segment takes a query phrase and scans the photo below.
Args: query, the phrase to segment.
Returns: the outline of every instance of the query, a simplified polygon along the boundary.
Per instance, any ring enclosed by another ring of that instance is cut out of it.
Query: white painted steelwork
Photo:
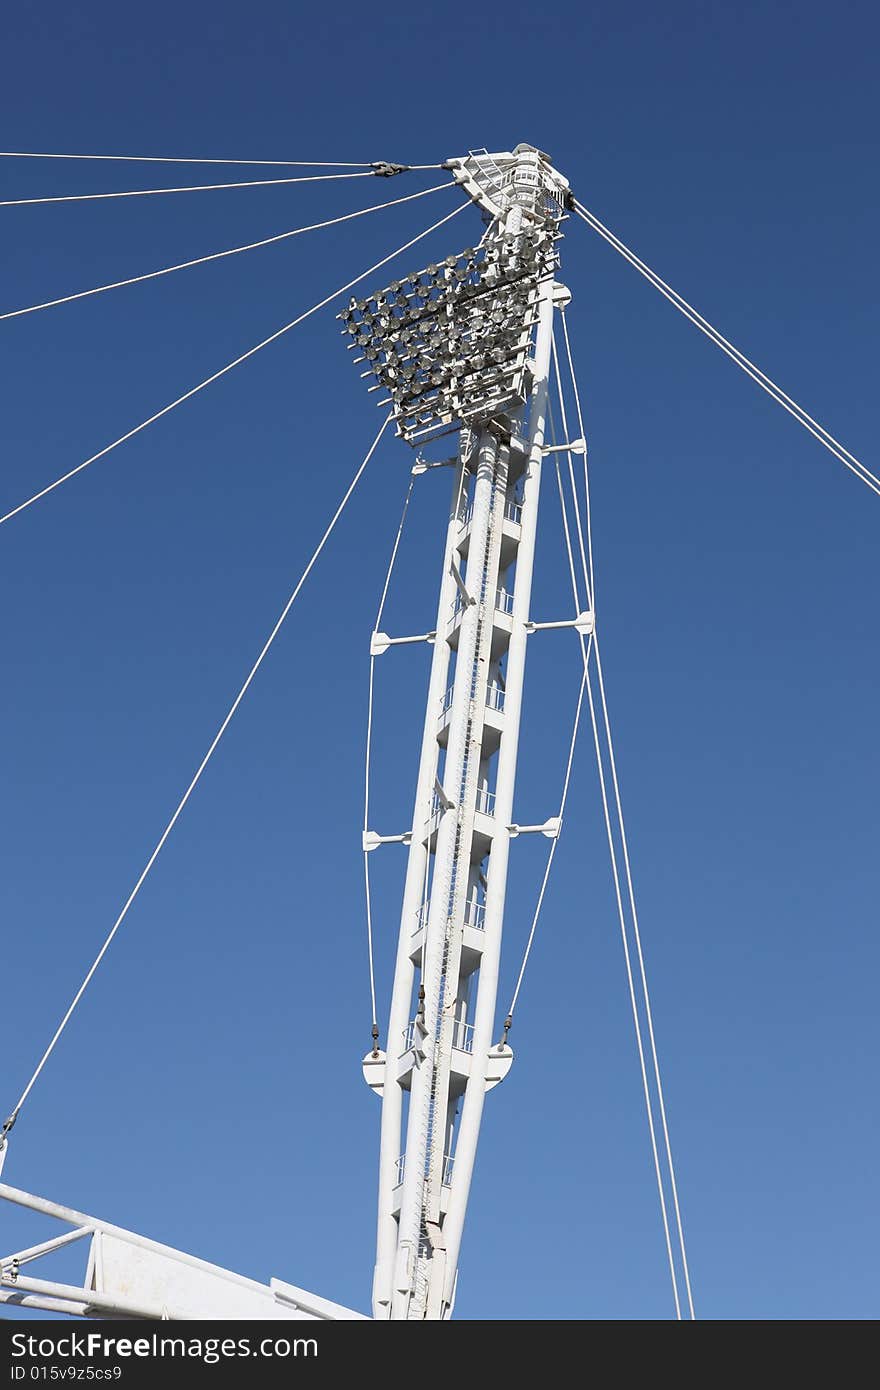
[[[524,832],[558,835],[558,817],[531,827],[512,823],[513,799],[527,637],[541,626],[529,619],[554,309],[567,295],[553,280],[559,226],[569,187],[537,149],[522,145],[512,154],[475,153],[446,165],[488,218],[486,278],[477,291],[492,311],[492,276],[497,273],[501,330],[483,344],[507,353],[503,373],[486,363],[486,380],[469,370],[450,369],[432,419],[462,423],[457,458],[434,462],[418,459],[413,474],[449,464],[455,469],[435,627],[416,638],[372,634],[373,657],[399,645],[427,640],[433,650],[412,827],[395,836],[364,831],[364,851],[395,841],[409,850],[385,1053],[376,1045],[364,1060],[365,1081],[382,1100],[374,1316],[383,1319],[442,1319],[452,1313],[460,1247],[486,1092],[506,1078],[514,1057],[506,1041],[493,1042],[509,841]],[[0,1183],[0,1200],[63,1222],[69,1230],[0,1259],[0,1303],[83,1317],[357,1319],[363,1315],[278,1280],[260,1283],[80,1212]],[[79,1285],[31,1276],[27,1268],[80,1241],[90,1243],[85,1275]],[[519,247],[530,278],[527,292],[516,297],[505,278]],[[480,336],[469,308],[461,316],[469,351]],[[401,432],[411,440],[426,422],[415,415]],[[592,615],[583,613],[570,625],[588,632]],[[431,365],[420,347],[420,372]],[[451,293],[443,311],[455,318]]]
[[[377,1255],[373,1293],[374,1317],[389,1319],[442,1319],[453,1308],[459,1254],[486,1092],[507,1075],[514,1056],[506,1042],[493,1042],[509,844],[524,829],[558,833],[556,822],[537,827],[517,827],[512,818],[526,645],[531,632],[530,603],[546,417],[554,305],[555,241],[568,188],[538,151],[522,146],[513,155],[452,161],[457,177],[491,218],[485,242],[538,241],[544,256],[526,329],[530,348],[522,396],[487,414],[467,400],[458,415],[463,423],[444,551],[431,671],[418,775],[388,1027],[386,1055],[376,1049],[364,1061],[368,1084],[382,1098]]]
[[[266,1285],[57,1203],[0,1183],[0,1198],[21,1208],[56,1219],[72,1228],[60,1236],[0,1258],[0,1304],[84,1317],[121,1317],[151,1319],[313,1320],[360,1320],[364,1315],[274,1278]],[[33,1261],[50,1257],[57,1249],[85,1239],[89,1244],[84,1276],[80,1285],[33,1277],[25,1271]]]

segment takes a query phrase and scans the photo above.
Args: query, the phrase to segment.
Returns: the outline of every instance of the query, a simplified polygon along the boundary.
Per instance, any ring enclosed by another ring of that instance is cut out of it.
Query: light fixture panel
[[[500,235],[390,283],[390,287],[361,299],[353,298],[339,317],[350,348],[356,349],[356,361],[368,363],[366,375],[376,378],[370,391],[384,389],[395,416],[398,435],[414,445],[449,432],[465,424],[476,425],[523,402],[525,373],[540,281],[553,273],[556,261],[553,232],[538,230],[511,236]]]

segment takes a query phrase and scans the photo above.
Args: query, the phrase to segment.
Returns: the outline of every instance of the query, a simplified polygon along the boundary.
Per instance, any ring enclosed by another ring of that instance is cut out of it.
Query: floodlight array
[[[527,355],[540,279],[551,273],[555,260],[553,234],[541,233],[493,239],[391,283],[389,287],[362,300],[353,299],[339,317],[358,362],[367,362],[363,377],[376,377],[370,391],[387,390],[400,435],[411,444],[446,433],[463,423],[477,423],[522,402]]]

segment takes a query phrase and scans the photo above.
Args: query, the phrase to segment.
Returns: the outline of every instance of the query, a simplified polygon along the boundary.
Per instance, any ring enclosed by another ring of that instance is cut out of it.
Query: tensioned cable
[[[695,1319],[695,1314],[674,1165],[671,1148],[650,1000],[635,899],[631,867],[607,704],[598,637],[595,637],[596,666],[615,802],[637,954],[663,1133],[670,1178],[682,1264],[691,1320]]]
[[[662,1129],[690,1316],[694,1320],[695,1315],[677,1186],[649,993],[636,906],[632,873],[601,662],[598,634],[594,632],[597,674],[624,866],[642,989]],[[593,561],[588,456],[585,450],[583,457],[586,523],[589,546],[589,560],[585,552],[583,533],[580,523],[579,506],[575,506],[581,563],[588,596],[595,614],[595,594],[593,588]],[[585,440],[584,426],[564,312],[562,318],[571,380],[577,406],[580,437]],[[568,435],[558,357],[554,338],[552,345],[564,432]],[[568,453],[569,474],[573,497],[577,504],[577,495],[570,453]]]
[[[374,1051],[378,1046],[378,1029],[375,982],[369,863],[369,853],[365,847],[363,854],[370,986]],[[369,827],[370,784],[375,655],[370,654],[368,689],[368,704],[365,757],[363,830],[365,836]],[[411,475],[383,587],[373,631],[379,631],[393,571],[401,540],[416,477]]]
[[[367,169],[374,171],[377,164],[381,165],[385,161],[370,161],[350,162],[328,161],[253,160],[197,157],[139,156],[98,154],[28,152],[0,152],[0,158],[16,158],[121,162],[141,162],[171,164],[228,165],[254,167],[290,167]],[[433,169],[446,167],[441,163],[426,164],[405,164],[399,166],[402,171]]]
[[[506,1031],[511,1026],[523,979],[532,948],[557,847],[559,843],[561,828],[569,787],[587,677],[587,673],[592,637],[592,633],[587,646],[586,660],[581,680],[567,759],[559,810],[560,831],[556,835],[551,844],[522,961],[505,1024]]]
[[[102,200],[199,191],[214,191],[222,189],[285,185],[370,177],[375,177],[373,170],[358,172],[317,175],[265,180],[258,180],[178,187],[172,187],[97,193],[30,198],[0,201],[0,207],[4,207]]]
[[[421,897],[420,922],[424,924],[427,920],[431,863],[432,854],[426,853]],[[467,472],[466,467],[460,467],[458,481],[452,513],[452,517],[458,517],[466,484]],[[433,755],[433,776],[428,779],[430,785],[435,781],[439,763],[440,753],[439,745],[435,743]],[[425,814],[426,821],[430,820],[433,793],[429,789]],[[390,578],[390,568],[379,610],[381,616]],[[413,474],[404,510],[405,516],[415,476]],[[371,661],[370,684],[370,700],[372,703],[372,684],[373,674]],[[417,805],[414,809],[414,830],[419,810]],[[374,1031],[374,1052],[378,1046],[377,1036]],[[367,821],[367,811],[365,806],[365,829]],[[377,1029],[376,1020],[372,1026]],[[377,628],[381,618],[377,618]],[[366,890],[369,894],[369,883]],[[369,771],[365,776],[369,777]]]
[[[574,501],[573,505],[582,567],[584,573],[587,605],[592,608],[595,616],[595,600],[593,589],[592,550],[588,563],[578,497],[577,487],[575,482],[571,450],[566,450],[569,477]],[[551,351],[559,397],[561,422],[566,441],[570,443],[555,335],[555,331],[551,336]],[[591,536],[590,500],[587,469],[585,465],[584,474],[586,487],[585,508],[587,530]],[[584,458],[586,466],[586,452]]]
[[[580,439],[584,441],[583,464],[583,472],[585,495],[585,517],[587,536],[587,547],[589,567],[589,584],[594,613],[596,609],[596,600],[592,538],[591,504],[588,459],[588,447],[579,391],[574,366],[565,310],[564,305],[560,310],[560,318],[562,323],[569,373],[573,389]]]
[[[587,688],[602,803],[613,876],[625,961],[643,1088],[660,1203],[677,1320],[682,1320],[682,1315],[665,1198],[645,1058],[634,985],[633,971],[626,931],[621,889],[608,802],[608,797],[592,691],[588,680]]]
[[[880,479],[853,455],[834,437],[705,319],[655,272],[581,204],[575,201],[574,207],[579,216],[601,236],[674,306],[816,439],[875,493],[880,497]]]
[[[5,514],[0,517],[0,526],[39,500],[134,436],[274,341],[398,256],[470,206],[470,202],[463,202],[460,206],[351,280],[337,289],[299,316],[273,333],[126,433]]]
[[[391,419],[389,414],[359,466],[340,503],[288,599],[276,623],[228,711],[195,774],[162,833],[136,883],[75,995],[13,1110],[3,1126],[2,1135],[4,1143],[32,1089],[53,1051],[72,1015],[130,909],[176,823],[205,770],[287,617],[293,605],[375,451]]]
[[[594,702],[588,667],[589,650],[581,635],[581,654],[584,665],[584,675],[587,679],[587,695],[591,717],[599,779],[602,795],[602,802],[609,848],[620,927],[620,932],[627,972],[627,982],[630,989],[630,1003],[633,1008],[633,1019],[645,1098],[645,1110],[648,1117],[648,1128],[651,1135],[651,1146],[660,1202],[670,1273],[677,1318],[681,1319],[681,1308],[676,1271],[676,1262],[674,1262],[666,1203],[666,1199],[655,1129],[645,1058],[644,1044],[639,1021],[630,951],[627,935],[626,918],[623,908],[623,896],[620,889],[620,875],[617,866],[617,854],[614,845],[602,759]],[[556,477],[566,550],[571,580],[571,591],[576,612],[580,612],[580,597],[574,565],[574,553],[571,547],[571,535],[562,478],[562,474],[557,463]],[[580,546],[582,575],[584,573],[585,602],[589,608],[593,602],[584,550],[576,488],[569,454],[569,477]],[[554,342],[553,345],[553,359],[556,365],[556,379],[560,402],[560,414],[567,437],[567,428],[564,422],[564,402]],[[590,642],[596,642],[595,627]]]
[[[114,289],[140,283],[184,269],[189,268],[283,241],[311,231],[322,229],[423,197],[432,193],[455,187],[454,183],[444,183],[409,195],[313,224],[284,232],[273,236],[162,268],[155,271],[109,283],[48,301],[0,314],[0,321],[15,318],[41,310],[65,304]]]
[[[531,952],[560,836],[559,832],[552,840],[518,976],[505,1023],[505,1042],[513,1020],[514,1012]],[[587,670],[592,642],[591,633],[577,704],[560,801],[559,820],[563,819],[572,769],[574,752],[579,728]],[[556,447],[557,439],[554,415],[549,397],[547,403],[551,442]],[[556,475],[564,518],[565,510],[558,456],[556,462]],[[562,397],[560,384],[559,391],[560,401]]]
[[[666,1201],[655,1128],[641,1026],[638,1012],[620,880],[611,822],[599,733],[588,667],[588,650],[582,634],[580,640],[604,815],[632,1013],[641,1073],[650,1140],[677,1320],[681,1320],[681,1309]],[[582,611],[561,472],[557,466],[557,478],[563,527],[575,612]],[[584,576],[587,606],[592,602],[585,565]],[[575,511],[579,510],[575,492],[574,497]]]
[[[254,160],[196,157],[138,156],[98,154],[26,152],[0,152],[0,158],[18,158],[120,162],[140,162],[176,164],[240,165],[249,166],[336,168],[369,168],[371,161],[354,162],[267,160],[262,159]]]

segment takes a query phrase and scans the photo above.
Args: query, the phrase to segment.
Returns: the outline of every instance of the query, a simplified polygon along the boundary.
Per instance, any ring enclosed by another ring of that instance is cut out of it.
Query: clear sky
[[[876,1047],[879,502],[710,346],[583,225],[570,223],[562,252],[591,449],[600,624],[698,1315],[709,1319],[876,1317]],[[6,149],[287,159],[430,161],[527,140],[549,151],[585,202],[865,461],[877,467],[877,8],[867,3],[601,3],[434,9],[399,3],[310,7],[270,0],[72,6],[52,1],[5,15],[0,119]],[[3,1178],[263,1279],[273,1275],[366,1310],[372,1273],[378,1108],[359,1076],[370,1024],[359,842],[368,637],[412,456],[392,440],[384,446],[18,1124]],[[325,311],[1,530],[3,1033],[0,1108],[9,1109],[200,758],[379,422]],[[584,741],[546,911],[515,1024],[513,1073],[489,1099],[462,1260],[458,1316],[497,1319],[665,1319],[672,1310],[592,758]],[[440,216],[459,195],[446,193],[336,229],[0,325],[0,511],[73,466]],[[0,210],[0,308],[14,308],[272,234],[430,184],[416,172],[407,177]],[[578,671],[574,638],[550,634],[531,650],[517,819],[535,821],[555,810]],[[411,806],[428,651],[406,647],[379,664],[376,828],[403,829]],[[420,482],[387,618],[389,631],[421,631],[433,624],[447,480]],[[3,199],[214,181],[211,169],[0,160]],[[501,1017],[544,856],[535,840],[515,843]],[[379,995],[387,1001],[404,855],[393,848],[376,854]],[[556,514],[544,510],[535,611],[556,617],[565,602]],[[470,211],[401,263],[404,271],[471,242],[480,222]]]

